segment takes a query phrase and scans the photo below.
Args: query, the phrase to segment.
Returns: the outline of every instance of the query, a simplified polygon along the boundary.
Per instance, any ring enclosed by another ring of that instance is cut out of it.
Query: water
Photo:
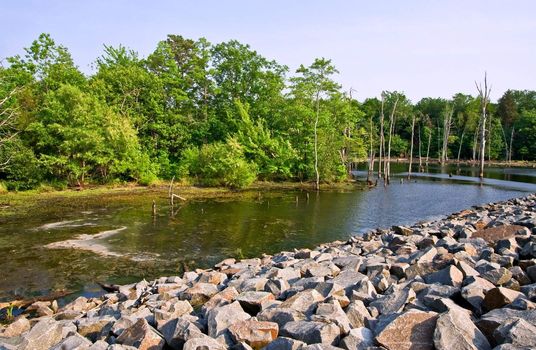
[[[189,201],[179,207],[173,215],[169,212],[164,193],[148,191],[141,194],[119,196],[103,199],[80,199],[68,206],[57,203],[50,203],[32,212],[31,216],[9,221],[0,225],[0,254],[4,257],[0,279],[0,299],[10,299],[17,295],[28,297],[65,289],[88,295],[98,294],[100,290],[94,282],[125,283],[145,278],[179,274],[185,264],[190,267],[209,267],[224,258],[231,256],[251,257],[304,247],[313,247],[319,243],[348,238],[372,228],[411,223],[424,219],[437,218],[473,205],[517,197],[536,191],[536,170],[521,168],[510,169],[488,168],[484,182],[474,177],[477,169],[466,167],[461,168],[430,166],[426,174],[414,174],[412,181],[405,180],[406,164],[392,164],[394,176],[390,186],[379,186],[366,190],[311,193],[308,201],[305,192],[293,191],[264,193],[259,197],[256,193],[239,199]],[[48,249],[46,245],[73,239],[82,234],[103,234],[101,239],[81,242],[91,244],[92,251],[76,249]],[[159,210],[156,218],[152,218],[150,204],[154,198],[157,202]],[[356,171],[357,178],[367,175],[362,171]]]

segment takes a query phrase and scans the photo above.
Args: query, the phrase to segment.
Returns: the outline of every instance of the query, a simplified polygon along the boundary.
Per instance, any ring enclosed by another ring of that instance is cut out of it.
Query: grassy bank
[[[5,192],[0,195],[0,223],[30,216],[34,210],[42,211],[49,211],[51,215],[68,210],[78,209],[83,210],[105,206],[110,203],[128,205],[129,201],[147,199],[148,205],[154,200],[160,203],[168,200],[169,182],[161,181],[156,184],[145,187],[133,183],[121,186],[94,186],[79,190],[74,189],[58,190],[43,189],[18,192]],[[240,190],[234,190],[222,187],[202,187],[180,184],[174,184],[174,192],[187,200],[222,199],[255,198],[259,196],[270,196],[271,192],[292,191],[314,191],[313,183],[287,182],[259,182],[253,183],[250,187]],[[337,183],[321,184],[321,191],[349,191],[363,188],[363,184],[350,180],[345,182]]]

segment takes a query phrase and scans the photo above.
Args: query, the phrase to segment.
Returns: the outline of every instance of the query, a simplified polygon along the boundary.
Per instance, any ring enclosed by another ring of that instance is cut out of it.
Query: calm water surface
[[[38,210],[29,218],[0,225],[0,253],[3,258],[0,276],[0,299],[9,299],[16,295],[27,296],[45,294],[55,290],[67,289],[88,295],[101,292],[94,282],[125,283],[140,279],[180,273],[184,263],[191,267],[208,267],[228,256],[253,256],[304,247],[313,247],[320,243],[349,237],[375,227],[387,227],[394,224],[408,224],[424,219],[437,218],[473,205],[517,197],[536,191],[536,170],[523,168],[488,168],[483,183],[476,178],[477,169],[469,167],[448,167],[430,166],[426,173],[414,174],[412,181],[404,180],[408,165],[392,164],[394,175],[391,186],[345,192],[331,192],[311,193],[308,202],[305,192],[294,191],[267,193],[252,199],[189,201],[171,216],[164,198],[156,198],[160,209],[154,220],[150,213],[151,198],[136,195],[130,200],[103,204],[79,203],[78,209],[42,214]],[[73,238],[81,233],[92,234],[122,227],[127,227],[118,233],[99,242],[114,256],[103,256],[90,252],[72,249],[46,249],[45,244]],[[355,173],[358,178],[366,176],[362,170]]]

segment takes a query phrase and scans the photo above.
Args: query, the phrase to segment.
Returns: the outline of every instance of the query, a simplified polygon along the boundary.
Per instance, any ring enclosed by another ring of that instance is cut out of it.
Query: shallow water
[[[484,182],[474,178],[476,168],[462,167],[458,173],[456,168],[431,166],[426,174],[415,174],[411,182],[405,179],[406,164],[392,164],[394,174],[391,186],[378,186],[369,190],[311,193],[308,200],[305,192],[295,191],[265,193],[252,199],[190,201],[176,208],[175,213],[171,214],[165,198],[151,195],[133,196],[129,200],[80,203],[73,210],[43,211],[36,210],[31,217],[0,225],[0,254],[4,257],[0,279],[0,299],[9,299],[16,295],[27,296],[45,294],[55,290],[66,289],[89,295],[101,292],[94,282],[125,283],[140,279],[181,273],[184,263],[190,267],[207,267],[229,256],[253,256],[304,247],[313,247],[319,243],[347,238],[371,228],[412,223],[419,220],[435,218],[475,205],[517,197],[536,191],[536,170],[521,168],[510,169],[488,168]],[[117,229],[114,234],[104,234],[102,239],[85,241],[95,245],[93,251],[74,249],[50,249],[43,246],[56,242],[75,239],[80,235],[95,234]],[[152,218],[150,204],[154,198],[157,202],[159,210],[156,217]],[[361,171],[356,171],[357,178],[367,175]]]

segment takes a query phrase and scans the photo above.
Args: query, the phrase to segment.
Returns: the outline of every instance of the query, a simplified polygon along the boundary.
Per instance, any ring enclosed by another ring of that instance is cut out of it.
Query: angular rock
[[[389,350],[433,349],[434,345],[433,339],[436,322],[438,317],[436,313],[411,310],[401,314],[394,314],[387,317],[380,321],[375,332],[377,342]]]
[[[286,323],[284,327],[280,330],[280,334],[285,337],[289,337],[298,340],[302,341],[308,344],[323,343],[333,345],[339,342],[340,334],[340,328],[334,324],[330,324],[322,322],[310,321],[295,321]]]
[[[463,273],[459,269],[452,265],[438,271],[424,276],[425,281],[429,284],[436,283],[458,287],[460,287],[464,278]]]
[[[156,350],[163,349],[165,344],[165,340],[152,328],[144,318],[140,318],[135,324],[128,328],[123,331],[116,341],[120,344],[132,346],[142,350]]]
[[[487,310],[491,310],[502,307],[506,305],[511,304],[515,300],[519,298],[523,299],[526,297],[523,293],[512,290],[507,288],[501,287],[497,287],[488,291],[485,296],[484,301],[484,306]]]
[[[369,306],[377,309],[379,313],[385,315],[395,313],[401,311],[405,305],[416,297],[415,293],[412,289],[404,288],[405,289],[397,290],[390,294],[379,297],[371,302]]]
[[[183,298],[189,301],[191,305],[195,306],[204,304],[207,301],[213,296],[218,293],[218,289],[217,289],[216,285],[209,283],[196,283],[193,287],[189,288],[182,294],[182,298]]]
[[[301,341],[286,337],[279,337],[266,346],[263,350],[300,350],[307,345],[305,343]]]
[[[203,336],[205,337],[195,338],[189,339],[184,345],[183,350],[225,350],[228,348],[216,340],[207,336]]]
[[[70,335],[51,348],[51,350],[63,350],[70,349],[83,350],[88,349],[93,343],[86,338],[77,333],[75,333]]]
[[[249,292],[244,292],[240,294],[235,298],[246,312],[253,316],[257,315],[257,314],[261,309],[261,305],[265,302],[275,299],[274,295],[268,292],[254,291],[247,291]]]
[[[247,320],[235,323],[229,327],[229,331],[233,339],[236,343],[243,342],[255,349],[259,349],[267,345],[277,338],[279,330],[278,324],[273,322]]]
[[[59,342],[62,338],[62,327],[60,323],[52,319],[44,319],[36,323],[23,337],[22,342],[18,349],[23,350],[47,350]]]
[[[468,313],[456,309],[452,309],[438,317],[434,334],[434,345],[437,350],[465,349],[482,350],[487,350],[492,349],[484,334],[474,325]]]
[[[341,340],[340,345],[343,349],[350,350],[366,350],[374,346],[374,336],[373,332],[369,329],[364,327],[354,328],[355,329],[350,330],[349,334]]]
[[[278,324],[279,328],[283,328],[284,325],[289,322],[303,320],[305,319],[305,315],[301,312],[290,308],[277,307],[275,308],[271,308],[264,310],[257,315],[257,318],[261,321],[267,321],[274,322]]]
[[[238,301],[233,302],[233,303],[219,307],[209,311],[207,320],[208,332],[208,336],[215,338],[223,334],[226,329],[230,327],[234,323],[246,320],[252,317],[245,312],[240,305]]]
[[[365,326],[366,320],[372,318],[372,317],[362,301],[356,300],[349,305],[346,309],[345,312],[353,329]]]
[[[177,318],[171,320],[164,324],[160,327],[158,329],[162,334],[167,344],[174,349],[179,349],[183,347],[185,342],[190,339],[195,338],[202,337],[203,334],[199,328],[191,322],[183,318]]]
[[[314,312],[317,303],[323,301],[324,297],[314,289],[309,289],[298,293],[289,298],[280,305],[281,308],[290,308],[301,312],[305,314],[310,314]]]
[[[504,343],[510,343],[516,346],[523,347],[523,346],[532,347],[536,346],[536,328],[535,326],[520,318],[515,318],[509,320],[500,326],[494,331],[493,335],[495,339],[499,344]]]
[[[11,323],[4,329],[0,332],[0,337],[13,337],[18,336],[27,331],[30,329],[30,323],[27,318],[23,316],[19,316]]]
[[[89,339],[94,342],[103,338],[107,336],[110,331],[115,320],[113,317],[106,316],[100,317],[85,318],[77,320],[76,323],[77,329],[79,334]]]

